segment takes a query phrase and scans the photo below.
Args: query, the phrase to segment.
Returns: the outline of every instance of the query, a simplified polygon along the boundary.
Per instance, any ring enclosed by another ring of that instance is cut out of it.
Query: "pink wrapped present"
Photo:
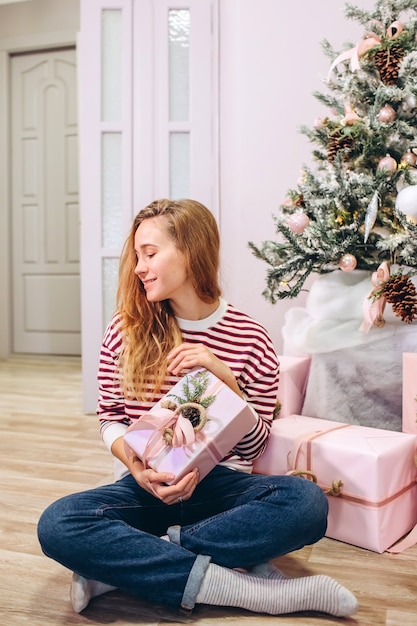
[[[135,452],[147,466],[161,472],[174,473],[175,479],[169,484],[174,484],[195,467],[199,468],[200,480],[208,474],[257,423],[257,419],[247,403],[220,380],[207,370],[199,369],[191,372],[180,380],[161,401],[128,428],[124,438],[129,455],[129,448]]]
[[[278,394],[278,400],[281,406],[278,418],[286,417],[293,414],[300,414],[303,406],[308,377],[310,368],[311,358],[307,357],[280,356],[280,378]]]
[[[417,353],[403,353],[403,386],[402,409],[402,430],[406,433],[417,434]]]
[[[417,469],[415,463],[417,436],[404,433],[354,425],[303,416],[294,415],[274,421],[271,438],[263,455],[255,463],[254,472],[268,474],[285,474],[292,470],[306,470],[316,476],[318,484],[328,492],[339,495],[329,495],[329,511],[327,536],[351,544],[381,553],[386,550],[412,529],[417,522]]]

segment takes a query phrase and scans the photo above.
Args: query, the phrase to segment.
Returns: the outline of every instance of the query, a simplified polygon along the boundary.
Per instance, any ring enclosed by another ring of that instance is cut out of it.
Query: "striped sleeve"
[[[244,394],[246,400],[256,413],[259,419],[255,426],[235,447],[233,452],[246,460],[252,461],[260,456],[265,448],[269,437],[272,424],[274,411],[276,406],[279,380],[279,362],[271,340],[265,330],[252,320],[248,319],[240,321],[246,343],[245,355],[247,359],[240,372],[238,383]]]
[[[116,315],[109,324],[105,332],[102,343],[100,354],[98,377],[99,389],[99,394],[97,412],[100,423],[100,429],[102,434],[109,424],[113,424],[116,422],[127,425],[130,424],[130,420],[126,414],[125,400],[121,385],[118,363],[122,344],[122,335],[120,329],[120,320]]]

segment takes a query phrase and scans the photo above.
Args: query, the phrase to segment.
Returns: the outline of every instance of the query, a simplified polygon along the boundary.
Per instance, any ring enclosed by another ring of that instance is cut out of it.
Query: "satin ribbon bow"
[[[373,325],[380,327],[384,326],[385,322],[383,315],[386,303],[384,295],[374,299],[375,293],[390,277],[390,270],[387,262],[382,262],[375,273],[373,271],[372,278],[372,282],[373,288],[363,303],[363,320],[359,329],[360,331],[368,332]]]
[[[329,82],[332,71],[338,64],[346,60],[350,60],[350,70],[353,72],[359,69],[359,58],[372,48],[378,46],[381,42],[381,38],[372,32],[367,32],[364,36],[362,40],[360,41],[352,48],[339,54],[334,60],[331,65],[327,77],[327,82]]]
[[[169,409],[160,408],[146,414],[129,427],[129,432],[137,430],[155,430],[149,438],[142,455],[142,461],[146,467],[151,459],[155,458],[168,445],[164,437],[164,431],[168,428],[173,429],[172,446],[175,447],[187,446],[195,442],[196,434],[190,420],[182,416],[180,412]]]

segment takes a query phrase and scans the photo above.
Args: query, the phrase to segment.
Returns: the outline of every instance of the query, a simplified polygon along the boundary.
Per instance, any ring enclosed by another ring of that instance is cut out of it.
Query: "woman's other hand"
[[[241,397],[243,396],[232,370],[221,360],[212,353],[205,345],[198,343],[194,344],[190,343],[183,343],[172,350],[168,356],[168,373],[179,376],[184,375],[194,368],[201,367],[205,368],[221,380],[231,389]]]

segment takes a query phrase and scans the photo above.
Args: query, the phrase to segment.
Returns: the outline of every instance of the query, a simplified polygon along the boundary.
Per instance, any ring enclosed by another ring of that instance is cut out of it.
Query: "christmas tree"
[[[345,5],[345,17],[358,21],[364,28],[363,38],[356,44],[345,44],[341,51],[336,51],[327,40],[322,42],[323,51],[330,59],[324,90],[312,94],[326,109],[326,115],[316,121],[311,129],[305,126],[300,129],[314,145],[312,167],[302,165],[302,175],[274,217],[278,239],[264,242],[259,246],[249,242],[252,253],[269,264],[264,295],[272,304],[280,299],[297,297],[310,273],[321,274],[336,270],[351,271],[356,268],[376,272],[382,265],[389,270],[371,296],[375,300],[382,298],[392,304],[393,310],[402,321],[409,323],[417,318],[417,292],[411,278],[417,271],[417,0],[377,0],[373,11],[365,11],[350,4]]]

